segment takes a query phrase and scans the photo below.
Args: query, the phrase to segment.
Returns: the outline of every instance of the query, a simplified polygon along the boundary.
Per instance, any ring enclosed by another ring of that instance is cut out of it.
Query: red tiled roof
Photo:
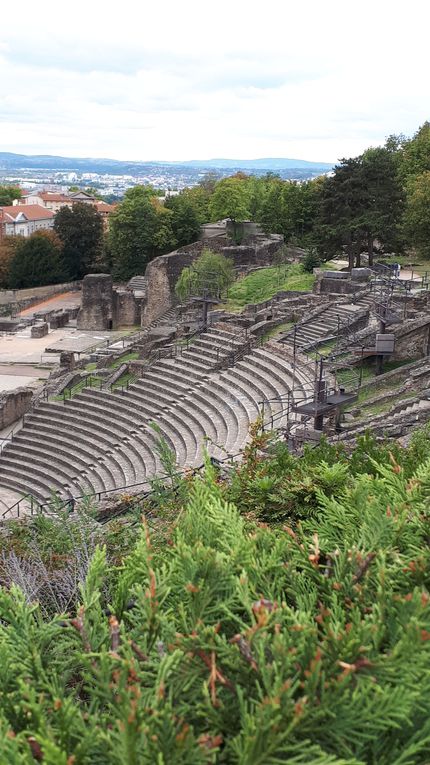
[[[116,206],[107,203],[102,201],[96,201],[95,205],[98,211],[102,213],[110,213],[114,211]]]
[[[40,205],[35,204],[33,205],[16,205],[0,207],[3,219],[2,223],[7,223],[14,222],[21,212],[27,220],[31,221],[54,218],[54,213],[50,210]]]
[[[70,202],[70,196],[61,193],[51,192],[41,192],[38,196],[44,201],[56,201]]]

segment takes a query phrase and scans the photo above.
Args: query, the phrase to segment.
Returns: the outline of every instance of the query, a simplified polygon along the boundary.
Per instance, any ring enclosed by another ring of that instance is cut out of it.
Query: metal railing
[[[185,474],[194,476],[200,473],[205,467],[205,462],[194,468],[179,470],[172,473],[161,475],[155,475],[150,479],[144,481],[104,490],[99,492],[92,492],[64,499],[57,493],[53,492],[52,498],[44,502],[40,502],[32,495],[28,493],[0,514],[0,519],[5,520],[9,517],[16,518],[46,514],[54,514],[67,511],[72,513],[80,501],[92,499],[98,501],[111,495],[119,494],[118,496],[131,493],[132,500],[139,501],[155,494],[159,488],[153,484],[166,484],[184,476]],[[223,459],[210,458],[211,462],[217,466],[233,465],[240,452],[233,455],[229,455]],[[148,487],[135,492],[138,487]]]

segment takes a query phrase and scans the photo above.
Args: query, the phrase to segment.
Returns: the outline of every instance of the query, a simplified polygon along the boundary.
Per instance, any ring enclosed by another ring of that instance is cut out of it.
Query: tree
[[[201,294],[206,291],[213,297],[219,297],[222,291],[228,288],[234,282],[234,270],[231,260],[220,254],[215,253],[209,249],[204,249],[200,257],[189,266],[183,269],[175,286],[175,291],[180,300],[184,301],[192,294]]]
[[[275,179],[268,184],[268,188],[265,195],[260,212],[259,221],[265,233],[284,233],[284,196],[283,198],[284,182],[280,179]]]
[[[367,195],[362,172],[361,157],[349,159],[343,159],[335,169],[334,175],[326,179],[321,187],[321,194],[315,231],[315,241],[321,260],[327,260],[339,254],[345,248],[348,256],[349,268],[360,264],[360,255],[365,241],[366,229],[363,217],[367,201]]]
[[[17,186],[9,185],[0,185],[0,206],[8,206],[12,205],[15,199],[21,199],[22,195],[21,189]]]
[[[407,202],[405,211],[404,222],[405,232],[409,241],[423,257],[430,258],[430,171],[427,171],[410,180],[407,187]]]
[[[172,228],[172,212],[161,205],[155,198],[149,187],[136,187],[127,192],[122,203],[117,208],[110,218],[109,240],[112,263],[112,272],[115,278],[122,281],[126,281],[134,275],[143,273],[148,262],[155,257],[171,250],[175,247],[176,243]]]
[[[386,148],[369,148],[361,157],[362,181],[365,191],[365,208],[363,212],[363,225],[367,242],[369,265],[373,265],[373,253],[374,241],[378,240],[379,247],[387,252],[398,250],[401,245],[400,232],[400,224],[404,206],[404,192],[398,176],[395,154]]]
[[[196,241],[199,237],[201,229],[199,218],[196,208],[189,194],[183,193],[178,194],[180,195],[167,197],[164,204],[165,208],[172,212],[171,220],[172,230],[178,246],[183,246]]]
[[[241,224],[250,217],[250,194],[246,184],[242,178],[230,177],[222,180],[217,184],[209,204],[209,210],[212,221],[227,218],[232,222],[233,228],[233,238],[238,244],[241,240],[243,235]]]
[[[16,249],[21,240],[20,237],[12,236],[0,237],[0,288],[4,289],[8,287],[10,282],[10,270],[11,264],[16,252]]]
[[[401,147],[399,171],[401,177],[405,183],[412,177],[416,177],[421,174],[430,170],[430,122],[426,121],[418,130],[411,139],[404,141]]]
[[[99,270],[103,252],[103,220],[95,206],[87,203],[77,202],[71,208],[64,206],[56,213],[54,221],[54,229],[63,243],[64,260],[70,279],[82,279],[85,274]]]
[[[42,230],[34,233],[29,238],[20,238],[16,246],[15,253],[10,265],[9,278],[9,287],[13,289],[33,287],[62,282],[67,276],[62,258],[62,247],[61,240],[54,232]]]

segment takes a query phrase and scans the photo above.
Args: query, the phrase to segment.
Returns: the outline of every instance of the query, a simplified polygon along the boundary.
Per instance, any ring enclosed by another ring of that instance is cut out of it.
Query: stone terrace
[[[278,399],[290,393],[302,397],[304,389],[312,385],[312,374],[307,370],[295,371],[282,350],[276,352],[277,344],[251,350],[231,367],[219,372],[220,360],[230,358],[233,349],[244,351],[243,341],[237,333],[215,327],[198,337],[179,358],[159,360],[142,377],[123,392],[87,389],[64,403],[50,402],[40,403],[32,413],[26,416],[24,426],[3,451],[0,461],[0,491],[15,492],[17,501],[22,495],[31,494],[38,502],[45,502],[55,492],[64,499],[113,490],[143,482],[163,472],[156,444],[161,435],[171,449],[180,469],[201,465],[205,447],[213,457],[221,459],[237,454],[247,442],[250,424],[259,416],[261,402],[264,401],[267,416],[281,412],[283,405]]]

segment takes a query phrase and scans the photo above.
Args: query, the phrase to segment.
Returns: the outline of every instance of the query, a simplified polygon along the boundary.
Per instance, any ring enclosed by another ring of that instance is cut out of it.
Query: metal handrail
[[[166,482],[184,474],[184,469],[172,473],[159,476],[156,475],[151,479],[144,481],[104,490],[100,492],[94,492],[80,495],[63,500],[63,502],[55,508],[58,513],[69,508],[69,512],[73,512],[75,506],[79,500],[94,498],[99,501],[104,497],[110,494],[117,494],[134,489],[140,486],[146,486],[151,487],[149,491],[144,491],[136,493],[133,497],[137,499],[150,496],[156,492],[156,489],[152,488],[155,481],[159,481]],[[30,516],[39,514],[52,507],[53,500],[41,503],[30,494],[26,494],[15,503],[0,514],[0,518],[4,519],[16,509],[18,510],[14,517],[20,517],[20,506],[23,502],[30,501]],[[233,463],[240,452],[221,459],[217,459],[216,463],[222,465],[226,463]],[[195,475],[204,469],[205,463],[202,464],[188,471],[191,475]],[[61,499],[58,494],[54,493],[53,498]]]

